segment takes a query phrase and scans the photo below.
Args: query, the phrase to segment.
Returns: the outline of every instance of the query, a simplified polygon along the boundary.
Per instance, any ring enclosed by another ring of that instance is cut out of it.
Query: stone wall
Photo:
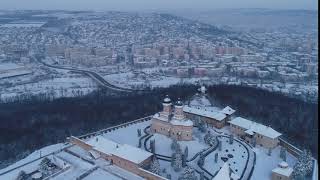
[[[68,138],[68,141],[72,144],[78,145],[79,146],[84,149],[88,151],[91,150],[92,150],[92,146],[89,145],[80,139],[76,137],[72,136]]]
[[[142,177],[146,178],[148,180],[169,180],[163,177],[148,171],[141,168],[139,168],[139,175]]]
[[[272,139],[268,137],[258,134],[256,134],[255,133],[254,138],[256,138],[256,143],[261,145],[266,148],[274,148],[279,145],[279,141],[278,138]]]
[[[205,122],[209,126],[214,127],[220,129],[224,127],[226,123],[226,120],[227,118],[221,121],[216,120],[216,119],[205,117],[190,113],[186,112],[184,112],[185,115],[187,119],[191,119],[189,120],[195,121],[200,119],[200,120]]]

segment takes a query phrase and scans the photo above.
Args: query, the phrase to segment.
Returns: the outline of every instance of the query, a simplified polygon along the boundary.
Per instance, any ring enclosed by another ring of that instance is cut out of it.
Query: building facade
[[[185,115],[183,111],[183,105],[181,101],[179,100],[175,103],[174,108],[171,102],[171,99],[167,96],[164,100],[162,104],[163,104],[163,111],[158,113],[154,115],[152,119],[151,132],[153,133],[157,133],[162,134],[175,139],[182,141],[187,141],[192,140],[192,134],[193,122],[185,117]]]
[[[109,162],[113,165],[117,166],[121,168],[144,178],[148,180],[164,180],[167,178],[164,178],[151,172],[146,170],[150,166],[152,159],[154,155],[151,153],[135,147],[129,145],[123,144],[119,144],[101,136],[97,136],[92,138],[87,141],[82,140],[72,136],[73,137],[69,137],[69,141],[73,144],[77,145],[85,150],[95,159],[101,158]]]
[[[254,143],[258,145],[260,145],[266,148],[275,148],[279,143],[279,138],[281,134],[270,127],[262,125],[263,124],[256,123],[240,117],[237,117],[229,121],[230,127],[230,131],[242,139],[243,139],[248,143]]]

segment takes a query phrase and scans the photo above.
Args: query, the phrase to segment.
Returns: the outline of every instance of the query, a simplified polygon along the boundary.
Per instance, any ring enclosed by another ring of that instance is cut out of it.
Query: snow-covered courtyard
[[[270,180],[272,170],[283,160],[280,157],[280,147],[275,148],[269,157],[267,149],[259,146],[253,148],[235,137],[233,143],[229,143],[230,139],[228,135],[230,134],[228,127],[219,130],[214,128],[206,127],[221,143],[221,151],[218,146],[214,147],[207,145],[203,139],[206,133],[201,131],[195,126],[193,129],[193,141],[178,141],[182,152],[188,147],[188,154],[186,164],[194,169],[196,173],[196,177],[201,177],[199,172],[206,171],[210,173],[205,173],[206,178],[212,178],[209,174],[214,175],[218,172],[225,162],[229,165],[231,172],[235,173],[239,177],[243,174],[244,179],[249,174],[252,167],[254,166],[254,170],[251,179]],[[177,179],[183,174],[186,167],[180,169],[180,171],[175,171],[170,160],[171,157],[174,152],[171,147],[173,140],[165,135],[155,134],[148,133],[151,120],[116,128],[103,134],[103,136],[115,142],[122,144],[127,144],[132,146],[139,147],[139,140],[142,143],[140,148],[144,150],[150,151],[150,141],[155,141],[155,153],[158,158],[160,166],[160,175],[166,177],[170,174],[171,179]],[[60,144],[58,145],[49,147],[41,150],[43,155],[54,152],[55,157],[61,158],[71,167],[53,179],[75,178],[84,173],[91,172],[85,179],[96,178],[98,179],[107,175],[114,179],[120,178],[109,172],[109,170],[100,167],[108,167],[107,163],[100,160],[99,161],[92,159],[88,152],[76,146],[67,147],[67,151],[58,151],[67,146]],[[32,162],[26,165],[0,176],[2,178],[13,179],[22,170],[28,173],[36,172],[42,159],[37,159],[40,151],[37,151],[26,158],[0,171],[0,173],[25,163]],[[291,168],[296,162],[296,158],[287,151],[287,162]],[[198,163],[200,157],[200,151],[207,155],[204,158],[204,163],[201,168]],[[125,174],[129,177],[136,177],[125,171],[120,173]],[[253,154],[256,153],[256,164],[253,164]],[[89,162],[91,161],[100,165],[99,168]],[[218,154],[217,163],[215,160],[216,152]],[[54,157],[50,154],[49,159]],[[137,132],[141,130],[141,135]]]

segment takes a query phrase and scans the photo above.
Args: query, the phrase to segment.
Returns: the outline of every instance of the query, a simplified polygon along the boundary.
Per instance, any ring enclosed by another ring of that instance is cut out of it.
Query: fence
[[[289,153],[298,158],[299,156],[302,152],[303,151],[299,149],[293,145],[281,138],[279,138],[279,144],[286,149]]]
[[[279,142],[282,147],[286,148],[287,151],[291,154],[297,158],[299,157],[299,156],[302,152],[302,150],[301,150],[288,142],[281,138],[279,138]],[[312,180],[317,180],[318,178],[318,164],[317,160],[313,158],[313,167]]]
[[[152,116],[148,116],[146,117],[145,117],[132,121],[118,125],[104,129],[94,132],[79,136],[77,137],[80,139],[84,139],[96,136],[100,134],[104,134],[105,133],[110,132],[117,129],[129,126],[130,125],[146,121],[150,120]]]

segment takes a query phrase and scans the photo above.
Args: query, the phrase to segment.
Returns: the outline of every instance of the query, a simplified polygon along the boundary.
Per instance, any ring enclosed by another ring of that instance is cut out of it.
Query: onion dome
[[[171,104],[171,100],[168,95],[166,95],[163,101],[163,103],[169,104],[170,102]]]
[[[181,100],[180,99],[179,97],[177,101],[175,104],[177,106],[183,106],[183,104]]]
[[[288,168],[288,163],[287,163],[284,161],[281,162],[277,165],[282,168]]]

